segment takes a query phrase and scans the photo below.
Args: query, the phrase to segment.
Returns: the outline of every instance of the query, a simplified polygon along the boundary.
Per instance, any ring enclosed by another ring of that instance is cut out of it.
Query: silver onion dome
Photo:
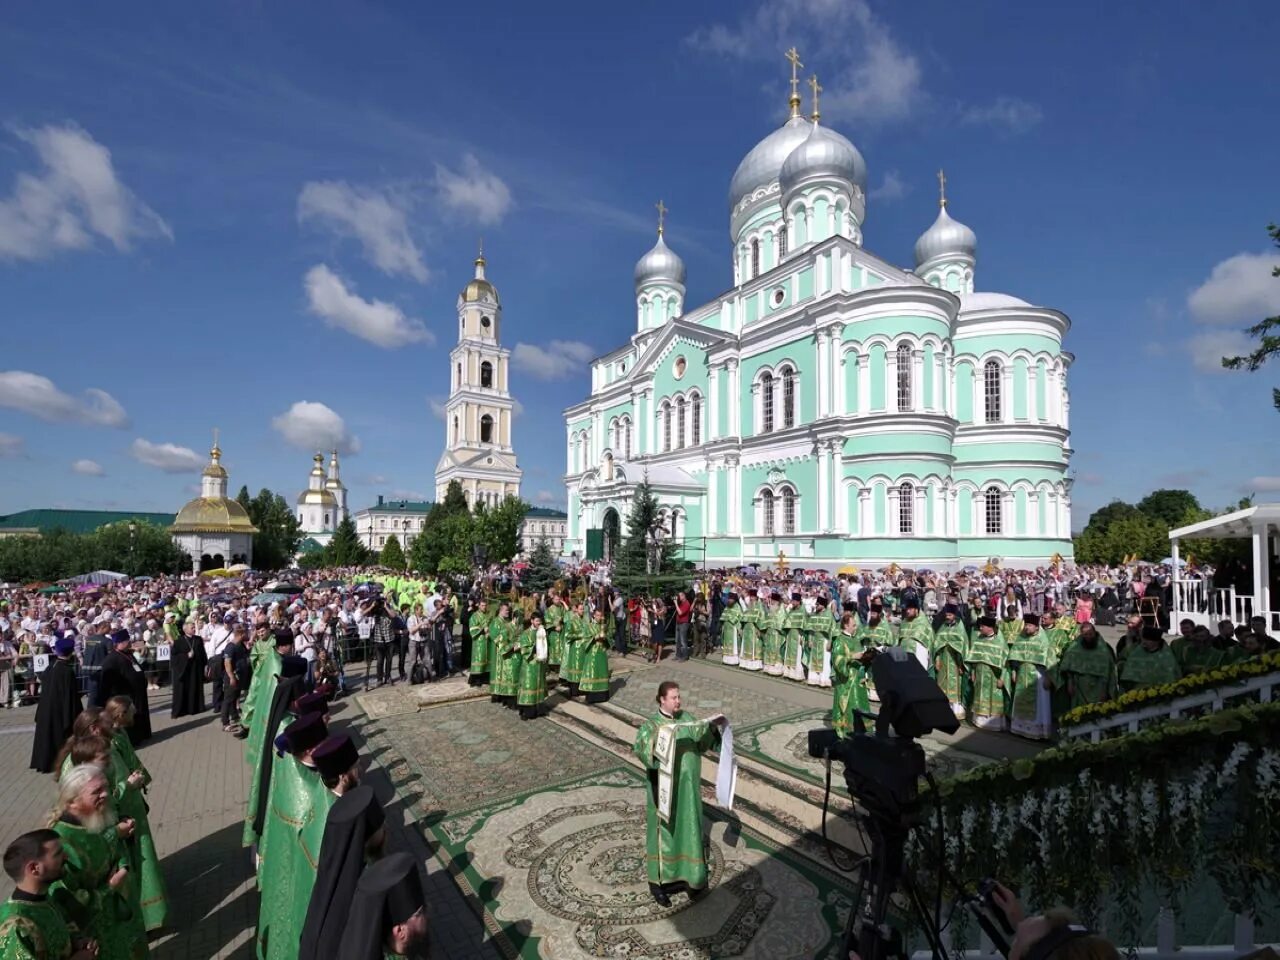
[[[729,194],[729,201],[731,210],[746,195],[777,180],[783,165],[789,155],[808,135],[812,126],[811,121],[801,116],[792,116],[784,125],[771,133],[753,147],[740,163],[732,178]]]
[[[937,219],[916,242],[914,249],[915,262],[918,267],[936,258],[944,256],[965,256],[972,259],[976,257],[977,238],[974,232],[966,225],[950,217],[944,200],[941,206]]]
[[[664,281],[684,286],[686,277],[686,268],[681,258],[665,244],[663,236],[660,232],[656,244],[637,262],[634,273],[635,285],[638,287],[649,282]]]
[[[818,123],[814,123],[809,134],[788,156],[782,166],[779,177],[781,190],[784,196],[803,181],[813,178],[836,178],[845,180],[865,190],[867,177],[865,160],[855,146],[839,133]]]

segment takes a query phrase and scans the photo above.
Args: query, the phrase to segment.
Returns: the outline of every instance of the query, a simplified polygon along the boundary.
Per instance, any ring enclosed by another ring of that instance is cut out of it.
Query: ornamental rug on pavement
[[[473,699],[488,698],[488,688],[469,687],[465,673],[433,682],[416,685],[403,682],[363,692],[354,697],[355,702],[370,719],[379,719],[404,714],[411,714],[436,704]]]

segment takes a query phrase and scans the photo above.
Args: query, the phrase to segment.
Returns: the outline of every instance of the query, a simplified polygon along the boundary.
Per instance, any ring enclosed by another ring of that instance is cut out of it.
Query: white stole
[[[657,791],[656,804],[659,817],[669,827],[674,810],[674,781],[678,739],[678,728],[685,727],[690,728],[695,727],[702,721],[683,721],[658,725],[651,751],[658,764]],[[737,768],[730,725],[726,722],[722,735],[716,782],[716,796],[718,805],[727,810],[731,810],[736,792]]]
[[[540,626],[536,632],[535,637],[535,660],[539,662],[546,662],[548,658],[548,652],[547,637],[545,628]]]

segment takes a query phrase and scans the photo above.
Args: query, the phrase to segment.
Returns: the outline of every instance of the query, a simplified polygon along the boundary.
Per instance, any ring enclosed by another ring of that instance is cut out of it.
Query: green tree
[[[508,496],[499,504],[491,508],[484,508],[479,504],[474,519],[474,542],[484,548],[487,562],[508,563],[519,553],[521,544],[520,533],[523,522],[530,508],[528,503],[515,496]]]
[[[1096,533],[1104,532],[1113,522],[1134,517],[1139,513],[1138,509],[1131,504],[1118,500],[1113,500],[1108,504],[1092,513],[1085,527],[1085,532],[1092,531]]]
[[[1221,358],[1223,366],[1229,369],[1256,372],[1271,358],[1280,352],[1280,314],[1265,319],[1245,329],[1247,333],[1258,340],[1258,345],[1254,350],[1245,355]],[[1273,223],[1268,226],[1268,233],[1274,245],[1280,248],[1280,226]],[[1273,403],[1276,409],[1280,411],[1280,389],[1273,389]],[[1272,276],[1280,279],[1280,265],[1272,269]]]
[[[414,539],[410,545],[408,562],[411,569],[424,575],[442,572],[465,572],[470,569],[473,518],[460,484],[455,480],[448,484],[444,499],[434,503],[424,520],[423,530]]]
[[[331,540],[324,550],[324,566],[335,567],[362,566],[372,562],[372,551],[360,542],[354,520],[349,516],[340,521]]]
[[[259,529],[253,538],[253,565],[260,570],[277,570],[291,565],[301,538],[301,528],[298,519],[283,496],[264,488],[253,498],[249,498],[247,487],[242,487],[236,499],[246,509],[251,521]]]
[[[83,573],[95,569],[111,570],[133,576],[180,573],[191,569],[192,560],[175,542],[167,528],[139,519],[114,522],[103,526],[85,536],[83,556],[87,568],[76,572]]]
[[[406,558],[396,535],[392,534],[388,538],[379,555],[379,565],[395,571],[401,571],[405,569],[406,563]]]
[[[521,576],[521,582],[527,589],[537,592],[543,592],[551,588],[561,576],[561,572],[547,538],[542,537],[536,543],[528,558],[528,566]]]
[[[669,536],[658,540],[655,547],[650,531],[659,523],[660,506],[647,479],[647,474],[637,486],[627,518],[627,530],[617,555],[612,582],[627,595],[665,593],[684,585],[688,578],[677,570],[677,545]]]
[[[1137,505],[1137,510],[1147,516],[1164,522],[1167,527],[1172,528],[1194,521],[1186,519],[1202,512],[1200,505],[1196,497],[1185,489],[1158,489],[1144,497]]]

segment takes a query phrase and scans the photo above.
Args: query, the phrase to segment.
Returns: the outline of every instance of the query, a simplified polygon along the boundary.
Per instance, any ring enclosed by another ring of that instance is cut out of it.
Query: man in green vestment
[[[518,629],[513,620],[510,604],[504,602],[499,605],[497,615],[489,622],[488,635],[492,648],[492,662],[490,682],[491,700],[513,708],[518,690],[518,664],[516,658]]]
[[[839,628],[829,609],[829,600],[825,597],[818,597],[815,602],[814,613],[808,616],[803,634],[805,643],[801,651],[804,676],[807,685],[821,687],[831,687],[831,639]]]
[[[42,829],[23,834],[10,844],[4,852],[4,868],[16,887],[11,895],[0,907],[0,960],[92,960],[97,957],[96,944],[92,941],[74,940],[65,916],[49,897],[49,887],[63,876],[65,857],[59,835],[54,830]]]
[[[563,601],[550,592],[546,595],[548,599],[543,620],[543,625],[546,632],[547,646],[546,672],[558,671],[563,659],[563,642],[562,627],[565,613],[568,611]]]
[[[646,839],[648,883],[654,900],[663,908],[671,905],[670,894],[682,889],[695,899],[706,893],[708,876],[704,848],[701,791],[701,754],[717,745],[726,720],[722,713],[700,721],[681,709],[680,690],[674,680],[660,683],[657,696],[658,711],[642,724],[632,749],[649,773],[646,809]]]
[[[903,617],[898,627],[898,645],[914,658],[928,671],[931,666],[931,651],[933,640],[933,630],[927,618],[920,615],[919,601],[914,594],[909,594],[904,604]]]
[[[1183,676],[1187,676],[1216,669],[1224,664],[1224,652],[1214,646],[1212,634],[1207,627],[1201,625],[1194,627],[1190,637],[1180,651],[1176,651]]]
[[[884,618],[883,602],[878,598],[874,598],[869,604],[866,623],[859,626],[856,635],[857,642],[863,652],[879,647],[896,645],[892,629]],[[864,684],[869,699],[878,700],[871,674],[864,671]]]
[[[1057,651],[1059,655],[1075,640],[1079,632],[1079,624],[1073,616],[1067,612],[1066,606],[1059,602],[1054,604],[1054,610],[1052,627],[1057,631],[1060,639],[1061,648]]]
[[[859,626],[856,614],[849,612],[843,615],[839,631],[832,638],[833,701],[832,714],[832,726],[839,736],[846,737],[853,731],[856,711],[869,712],[870,706],[866,681],[867,665],[871,656],[862,646],[858,636]]]
[[[1120,669],[1119,684],[1122,691],[1127,691],[1141,687],[1171,683],[1181,678],[1182,672],[1175,656],[1164,640],[1163,632],[1159,627],[1145,626],[1142,630],[1142,640],[1138,646],[1130,650]]]
[[[962,719],[965,713],[963,691],[964,665],[968,644],[968,634],[963,624],[958,620],[959,610],[955,605],[949,603],[943,608],[944,619],[936,629],[931,650],[932,665],[935,680],[951,702],[953,713]]]
[[[763,605],[757,593],[750,591],[742,597],[743,605],[741,616],[739,666],[748,671],[760,671],[763,666],[761,637],[760,633],[764,614]]]
[[[1024,628],[1022,636],[1009,649],[1005,686],[1011,690],[1010,728],[1013,733],[1035,739],[1048,739],[1052,733],[1052,697],[1045,681],[1057,658],[1052,638],[1040,625],[1041,618],[1033,613],[1024,614]]]
[[[130,847],[132,870],[137,882],[145,929],[150,933],[164,928],[169,913],[163,875],[149,820],[149,810],[142,793],[152,780],[150,773],[141,762],[126,732],[133,725],[136,709],[129,698],[121,696],[111,698],[104,710],[104,717],[111,725],[111,778],[119,781],[115,788],[118,814],[135,822],[134,840]]]
[[[1065,710],[1114,699],[1118,694],[1118,682],[1115,656],[1108,644],[1101,638],[1092,622],[1083,625],[1078,637],[1068,648],[1050,676],[1055,685],[1065,693]]]
[[[520,634],[521,680],[517,700],[522,720],[536,719],[540,707],[547,696],[546,669],[549,656],[549,638],[540,615],[534,612],[529,628]]]
[[[472,686],[480,686],[488,683],[491,664],[491,645],[488,634],[490,617],[487,598],[481,597],[477,609],[471,616],[468,624],[471,640],[471,659],[468,669],[468,683]]]
[[[598,607],[584,622],[585,636],[580,639],[580,667],[579,688],[588,703],[600,703],[608,700],[610,693],[609,686],[611,675],[609,660],[609,639],[604,607]]]
[[[774,676],[784,676],[792,677],[793,672],[792,663],[786,661],[784,626],[789,612],[783,605],[781,594],[775,591],[770,594],[763,607],[760,620],[761,642],[761,659],[764,673]]]
[[[729,592],[728,601],[721,613],[719,622],[722,651],[722,662],[727,665],[738,665],[740,661],[741,644],[740,633],[742,611],[739,605],[739,595],[735,592]]]
[[[1004,677],[1009,646],[997,635],[998,625],[994,617],[984,616],[978,619],[965,656],[965,663],[970,682],[969,721],[979,729],[1002,730],[1005,724]]]
[[[259,622],[255,627],[255,640],[250,656],[261,648],[262,652],[254,668],[249,687],[241,712],[241,723],[246,741],[246,761],[252,769],[257,769],[263,738],[263,729],[280,670],[283,657],[291,654],[293,649],[293,637],[290,631],[281,629],[273,634],[267,632],[266,622]]]
[[[568,686],[570,696],[577,696],[582,670],[582,658],[587,632],[583,602],[579,601],[574,603],[572,609],[565,614],[562,627],[564,652],[559,674],[560,679]]]

